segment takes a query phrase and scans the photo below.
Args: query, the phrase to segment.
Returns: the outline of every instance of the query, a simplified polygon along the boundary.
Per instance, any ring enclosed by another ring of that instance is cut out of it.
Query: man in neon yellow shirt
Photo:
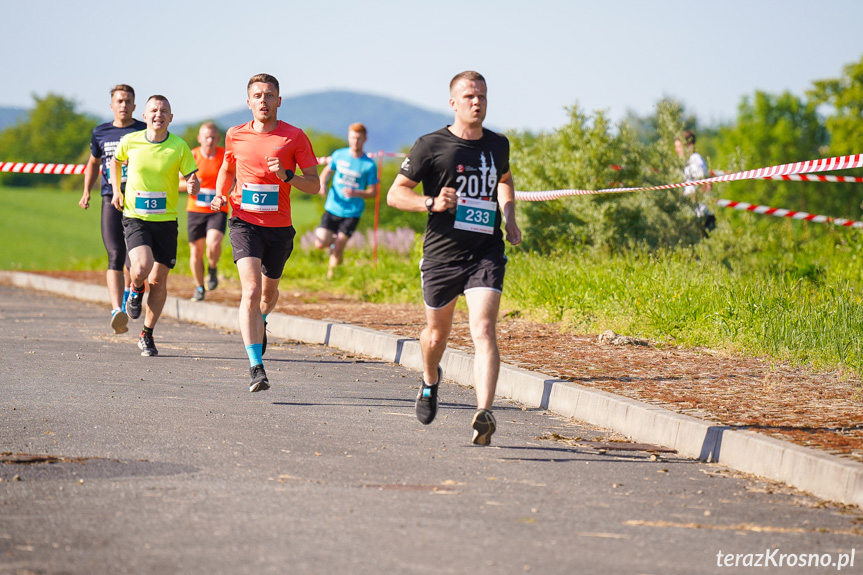
[[[111,163],[112,205],[123,212],[124,233],[129,255],[132,290],[126,304],[126,312],[131,319],[137,319],[141,314],[146,281],[150,288],[143,328],[138,344],[142,356],[154,356],[158,354],[153,338],[153,329],[161,314],[167,295],[167,277],[176,262],[178,228],[177,217],[178,191],[178,172],[185,176],[189,193],[198,193],[199,186],[196,163],[189,147],[182,139],[167,131],[173,117],[170,104],[165,96],[155,95],[148,99],[143,116],[147,125],[146,130],[128,134],[121,139]],[[120,187],[120,166],[127,160],[128,164],[125,192]]]

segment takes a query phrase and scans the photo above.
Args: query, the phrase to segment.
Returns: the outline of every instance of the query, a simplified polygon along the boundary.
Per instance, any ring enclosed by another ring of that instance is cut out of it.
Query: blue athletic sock
[[[253,344],[245,346],[246,350],[250,363],[250,366],[254,367],[254,366],[263,364],[262,357],[262,344]]]
[[[267,318],[268,314],[262,314],[263,320],[265,323],[267,320]]]
[[[127,287],[124,291],[121,307],[120,309],[125,309],[125,305],[130,293],[130,289]]]

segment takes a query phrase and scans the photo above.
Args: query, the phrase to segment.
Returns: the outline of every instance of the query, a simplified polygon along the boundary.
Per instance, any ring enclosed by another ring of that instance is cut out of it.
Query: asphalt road
[[[491,447],[471,446],[469,426],[474,404],[473,389],[444,383],[439,417],[430,427],[419,424],[412,413],[418,374],[397,365],[347,355],[329,348],[272,341],[265,358],[272,390],[248,393],[248,364],[239,335],[164,319],[155,329],[159,357],[143,358],[135,344],[141,321],[132,322],[129,334],[110,335],[106,308],[0,285],[0,453],[0,573],[31,574],[492,573],[630,574],[707,573],[818,573],[863,571],[863,520],[859,509],[819,504],[817,499],[711,465],[612,441],[608,433],[550,413],[499,400],[496,410],[499,427]],[[830,566],[807,567],[816,558]],[[743,566],[760,560],[767,567]]]

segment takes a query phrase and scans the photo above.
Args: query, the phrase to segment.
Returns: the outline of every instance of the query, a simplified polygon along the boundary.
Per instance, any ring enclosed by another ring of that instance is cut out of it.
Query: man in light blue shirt
[[[321,184],[320,195],[326,196],[325,211],[315,232],[316,245],[317,249],[330,249],[329,265],[327,277],[332,278],[335,268],[342,263],[345,246],[355,230],[365,207],[365,199],[377,197],[379,180],[375,163],[365,155],[363,147],[367,136],[367,129],[361,122],[349,125],[348,139],[349,147],[335,151],[320,176]],[[332,185],[328,187],[328,180],[332,175]]]

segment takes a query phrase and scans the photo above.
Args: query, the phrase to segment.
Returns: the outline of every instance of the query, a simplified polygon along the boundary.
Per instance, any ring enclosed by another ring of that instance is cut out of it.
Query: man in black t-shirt
[[[438,385],[442,378],[440,364],[450,332],[457,298],[463,292],[468,306],[471,333],[475,348],[474,377],[478,408],[472,422],[473,444],[488,445],[496,427],[492,409],[500,362],[496,334],[496,325],[506,265],[501,219],[505,218],[506,238],[513,246],[521,242],[521,233],[515,221],[515,191],[509,164],[509,143],[506,137],[482,128],[487,105],[485,80],[478,72],[467,71],[456,75],[450,83],[450,105],[454,112],[453,124],[418,139],[388,192],[387,201],[390,206],[406,211],[428,211],[429,217],[424,239],[421,272],[427,324],[420,337],[425,370],[416,401],[416,416],[424,424],[432,423],[437,411]],[[423,195],[418,195],[414,189],[423,184]]]
[[[135,93],[131,86],[124,84],[117,84],[111,91],[111,102],[110,107],[114,116],[113,121],[99,125],[93,131],[91,139],[91,153],[85,169],[84,188],[79,204],[82,209],[88,209],[90,202],[90,191],[97,179],[101,179],[101,226],[103,242],[108,255],[107,285],[112,308],[110,319],[110,326],[116,335],[128,331],[127,324],[128,318],[125,312],[125,301],[129,294],[129,266],[121,213],[111,205],[113,194],[108,166],[114,155],[114,150],[123,136],[129,133],[146,129],[145,123],[132,117],[135,106]],[[124,165],[121,179],[121,186],[125,187],[126,175]]]

